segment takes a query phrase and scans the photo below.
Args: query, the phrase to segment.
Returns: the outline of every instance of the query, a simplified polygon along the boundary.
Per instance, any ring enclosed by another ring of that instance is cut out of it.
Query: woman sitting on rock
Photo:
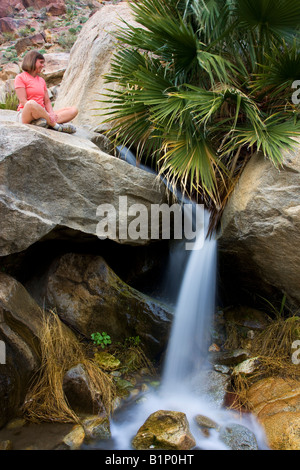
[[[45,80],[39,76],[44,66],[45,62],[44,56],[34,49],[26,54],[23,60],[22,65],[23,72],[17,75],[14,82],[16,93],[19,100],[18,113],[17,121],[27,124],[34,124],[43,127],[49,127],[55,130],[63,132],[72,133],[76,132],[76,128],[68,122],[76,117],[78,111],[76,107],[63,108],[57,111],[53,111],[47,89]]]

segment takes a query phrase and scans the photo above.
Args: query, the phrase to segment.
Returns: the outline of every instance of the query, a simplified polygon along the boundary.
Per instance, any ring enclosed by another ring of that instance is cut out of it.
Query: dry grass
[[[47,421],[66,422],[79,422],[80,420],[76,413],[72,409],[68,403],[63,390],[63,379],[66,372],[79,363],[83,365],[89,380],[91,390],[95,390],[95,399],[100,399],[109,415],[112,410],[112,404],[114,399],[115,389],[112,379],[95,364],[95,362],[87,358],[84,348],[72,332],[62,323],[57,315],[50,311],[48,315],[44,314],[44,321],[43,336],[41,339],[41,367],[31,386],[26,398],[23,408],[24,414],[28,420],[35,422]]]
[[[278,318],[275,320],[253,339],[251,347],[251,355],[258,358],[259,362],[259,368],[248,376],[240,374],[233,376],[233,382],[232,387],[234,399],[231,407],[240,409],[241,407],[251,411],[247,398],[249,388],[252,384],[261,379],[266,377],[277,376],[296,379],[300,381],[300,366],[292,363],[292,345],[294,341],[300,338],[300,319],[297,315],[286,319],[282,318]],[[231,337],[227,343],[231,345],[237,342],[236,332],[233,328]]]

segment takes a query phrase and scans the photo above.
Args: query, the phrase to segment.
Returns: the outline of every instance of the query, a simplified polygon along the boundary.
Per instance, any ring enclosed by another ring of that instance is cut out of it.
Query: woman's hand
[[[51,123],[51,125],[54,125],[57,121],[58,117],[57,114],[53,113],[55,112],[50,111],[49,114],[50,119]]]

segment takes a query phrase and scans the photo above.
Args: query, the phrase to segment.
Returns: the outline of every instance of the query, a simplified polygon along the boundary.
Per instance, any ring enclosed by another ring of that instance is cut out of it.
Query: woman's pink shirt
[[[47,88],[46,83],[44,79],[38,75],[34,77],[30,74],[25,71],[16,76],[14,82],[15,89],[20,88],[25,88],[28,100],[33,100],[45,108],[44,98]],[[24,107],[19,103],[18,111]]]

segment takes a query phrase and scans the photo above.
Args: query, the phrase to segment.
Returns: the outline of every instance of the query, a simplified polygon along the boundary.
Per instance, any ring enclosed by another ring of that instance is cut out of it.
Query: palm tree
[[[190,196],[199,195],[217,210],[221,211],[246,161],[253,152],[259,150],[279,168],[282,163],[282,150],[293,146],[295,142],[293,138],[300,134],[299,107],[292,102],[292,83],[300,77],[300,55],[299,42],[300,0],[132,0],[131,7],[138,26],[128,25],[117,34],[120,47],[112,62],[111,72],[106,78],[107,82],[118,82],[119,88],[108,93],[110,112],[108,120],[113,122],[112,132],[118,143],[134,148],[140,158],[152,157],[159,172],[174,186],[178,186]]]

